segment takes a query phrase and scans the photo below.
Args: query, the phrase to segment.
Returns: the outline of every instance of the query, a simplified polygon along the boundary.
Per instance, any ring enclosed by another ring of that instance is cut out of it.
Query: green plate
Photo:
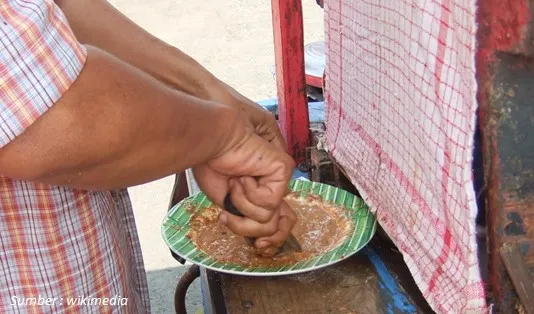
[[[203,193],[198,193],[187,198],[176,205],[169,211],[164,220],[161,228],[163,237],[170,249],[188,261],[210,269],[226,273],[246,275],[271,276],[300,273],[317,269],[333,264],[347,258],[360,250],[371,240],[376,230],[376,219],[363,200],[341,189],[325,184],[302,180],[292,180],[289,185],[291,191],[299,192],[301,196],[313,195],[320,196],[323,200],[328,201],[340,206],[352,220],[354,225],[353,232],[344,242],[324,254],[315,256],[297,263],[274,267],[263,267],[249,268],[238,265],[218,262],[196,247],[194,243],[186,237],[190,230],[189,222],[192,215],[208,207],[212,204]]]

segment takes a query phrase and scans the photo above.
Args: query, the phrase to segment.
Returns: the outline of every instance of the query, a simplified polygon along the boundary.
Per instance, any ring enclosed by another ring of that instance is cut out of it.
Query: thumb
[[[229,190],[229,182],[227,177],[219,173],[207,165],[203,165],[193,168],[193,173],[196,182],[201,191],[205,194],[212,203],[222,208],[225,198]]]

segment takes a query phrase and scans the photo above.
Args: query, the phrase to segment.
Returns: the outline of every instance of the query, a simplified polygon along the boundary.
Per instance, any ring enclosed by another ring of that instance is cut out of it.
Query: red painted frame
[[[278,93],[278,108],[280,128],[287,142],[289,151],[298,163],[304,161],[306,148],[309,144],[310,139],[308,106],[307,102],[304,63],[304,47],[303,24],[302,0],[272,0],[272,9],[275,55],[277,89]]]
[[[476,57],[479,113],[483,146],[483,154],[487,195],[486,202],[488,257],[488,284],[490,300],[495,306],[494,310],[498,313],[516,313],[517,296],[499,252],[505,244],[520,244],[523,260],[531,272],[534,268],[534,208],[534,189],[528,187],[534,186],[534,164],[533,160],[534,148],[530,135],[534,120],[523,121],[522,117],[531,118],[532,98],[531,86],[534,79],[534,0],[480,0],[477,5],[477,53]]]

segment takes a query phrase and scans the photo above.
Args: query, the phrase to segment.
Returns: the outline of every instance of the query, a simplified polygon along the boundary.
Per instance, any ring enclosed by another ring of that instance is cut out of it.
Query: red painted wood
[[[306,86],[304,66],[304,48],[302,7],[301,0],[272,0],[272,9],[277,85],[279,105],[279,117],[280,127],[287,142],[290,154],[299,162],[304,161],[305,149],[309,143],[309,119],[306,94]]]
[[[525,261],[532,271],[534,267],[534,252],[530,248],[534,242],[534,205],[534,191],[522,188],[533,182],[534,164],[525,155],[534,154],[534,149],[528,150],[522,141],[529,142],[524,139],[517,141],[517,137],[527,136],[532,129],[524,127],[525,123],[517,117],[529,116],[529,106],[532,96],[528,92],[531,88],[528,82],[534,79],[534,69],[531,65],[534,48],[532,43],[534,24],[532,17],[534,6],[534,0],[482,0],[477,2],[477,53],[476,57],[479,113],[483,143],[486,188],[487,192],[486,203],[488,235],[488,295],[496,313],[515,313],[516,298],[512,284],[499,253],[502,245],[507,242],[515,242],[521,245]],[[516,164],[520,164],[518,169],[512,167]],[[514,113],[514,115],[503,115],[503,113]]]

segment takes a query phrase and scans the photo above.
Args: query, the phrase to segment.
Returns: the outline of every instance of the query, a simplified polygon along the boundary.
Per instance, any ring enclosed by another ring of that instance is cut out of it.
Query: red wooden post
[[[309,121],[304,66],[304,48],[302,7],[301,0],[272,0],[272,9],[276,70],[276,75],[278,95],[278,108],[280,127],[287,142],[290,153],[298,163],[304,160],[306,148],[309,144]]]

